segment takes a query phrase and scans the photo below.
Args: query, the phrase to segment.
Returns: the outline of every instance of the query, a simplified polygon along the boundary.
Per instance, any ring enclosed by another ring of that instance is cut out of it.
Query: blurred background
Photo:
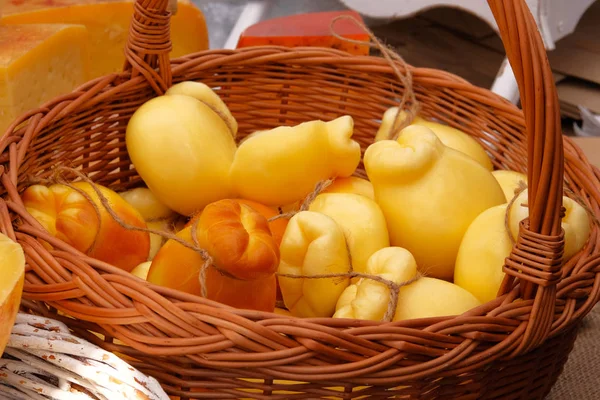
[[[210,48],[223,48],[229,35],[248,3],[252,3],[252,1],[242,0],[193,0],[194,4],[201,8],[206,17],[209,32]],[[266,0],[265,3],[269,3],[261,19],[264,20],[277,17],[310,12],[341,10],[348,9],[339,0]]]

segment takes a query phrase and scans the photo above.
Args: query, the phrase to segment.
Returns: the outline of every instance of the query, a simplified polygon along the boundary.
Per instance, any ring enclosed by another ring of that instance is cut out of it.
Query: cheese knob
[[[361,154],[360,145],[352,139],[353,129],[353,119],[349,116],[343,116],[328,122],[318,120],[306,122],[295,126],[282,126],[269,130],[257,132],[251,135],[240,144],[231,167],[230,176],[233,189],[239,197],[274,206],[288,205],[302,200],[315,189],[315,185],[320,181],[337,177],[347,177],[353,174],[360,161]]]
[[[390,303],[390,289],[388,284],[364,277],[348,287],[340,297],[336,306],[335,318],[351,318],[371,320],[383,320]],[[417,272],[416,262],[413,256],[405,249],[398,247],[387,247],[377,251],[369,258],[365,273],[374,276],[380,277],[396,284],[401,284],[409,282],[414,278]]]
[[[444,145],[430,129],[424,126],[412,125],[402,130],[397,141],[383,140],[372,144],[367,148],[364,158],[365,169],[374,188],[375,198],[385,217],[390,235],[390,245],[405,248],[413,254],[420,270],[429,276],[448,280],[452,279],[455,260],[460,242],[470,223],[486,209],[506,202],[504,193],[492,173],[470,157]]]
[[[314,276],[332,274],[345,274],[349,272],[350,266],[350,260],[343,231],[332,218],[317,212],[309,211],[302,211],[292,217],[289,222],[281,243],[281,259],[278,271],[279,283],[283,299],[287,309],[295,316],[302,317],[331,317],[335,310],[336,303],[340,295],[349,283],[349,277],[313,278],[303,278],[287,277],[281,275]]]

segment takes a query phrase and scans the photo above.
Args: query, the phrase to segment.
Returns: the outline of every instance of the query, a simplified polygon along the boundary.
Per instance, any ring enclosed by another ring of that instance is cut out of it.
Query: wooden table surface
[[[583,151],[586,155],[589,161],[594,165],[600,169],[600,137],[571,137]]]

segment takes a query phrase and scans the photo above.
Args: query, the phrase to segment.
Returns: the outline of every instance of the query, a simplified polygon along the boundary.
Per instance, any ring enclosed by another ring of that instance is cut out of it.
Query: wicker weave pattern
[[[443,71],[412,67],[414,90],[425,117],[433,117],[465,131],[480,140],[493,157],[494,166],[529,173],[531,218],[523,224],[519,241],[506,267],[505,294],[461,316],[389,323],[330,319],[300,319],[230,308],[204,299],[150,285],[116,268],[79,253],[45,233],[22,206],[17,193],[33,180],[50,176],[56,162],[79,168],[99,183],[121,190],[142,184],[127,157],[124,141],[127,120],[139,105],[162,91],[170,81],[199,80],[218,90],[239,123],[239,138],[259,129],[348,114],[355,119],[355,137],[364,148],[371,143],[384,110],[397,104],[403,88],[383,58],[359,57],[331,49],[265,47],[209,51],[173,60],[169,71],[161,61],[161,56],[130,44],[126,72],[100,78],[19,118],[0,140],[2,181],[0,207],[0,229],[23,245],[28,262],[24,303],[36,313],[56,317],[55,308],[80,321],[64,320],[84,338],[107,349],[136,358],[132,365],[160,380],[169,393],[211,399],[243,397],[261,399],[316,398],[358,398],[449,399],[535,399],[544,397],[558,376],[575,339],[577,323],[600,299],[599,225],[595,223],[587,246],[565,265],[561,265],[562,235],[558,228],[563,177],[565,188],[577,194],[595,214],[600,210],[600,173],[571,141],[560,134],[555,93],[540,38],[522,1],[490,1],[520,85],[525,114],[494,94]],[[164,1],[140,0],[136,11],[155,8],[152,15],[160,15]],[[277,391],[290,388],[272,378],[304,382],[294,387],[295,396]],[[49,241],[56,249],[48,252],[39,240]],[[88,331],[107,335],[106,343]],[[241,393],[240,388],[257,389],[258,393]],[[542,262],[531,256],[538,252],[547,259]],[[197,392],[192,388],[205,388],[216,392]],[[534,252],[527,243],[535,243],[540,249]],[[111,336],[127,345],[112,344]],[[159,73],[147,69],[158,65]]]
[[[8,346],[0,362],[0,392],[3,398],[18,400],[45,400],[49,399],[68,400],[166,400],[169,398],[155,379],[145,376],[130,366],[118,357],[71,334],[67,326],[57,321],[21,313],[17,317]]]

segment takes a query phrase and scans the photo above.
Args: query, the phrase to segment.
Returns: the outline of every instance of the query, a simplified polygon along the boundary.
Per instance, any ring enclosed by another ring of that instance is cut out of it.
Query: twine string
[[[350,15],[341,15],[334,18],[331,22],[330,27],[330,31],[333,36],[339,40],[354,44],[363,45],[378,49],[389,64],[395,75],[402,84],[404,88],[397,111],[387,137],[391,139],[396,140],[401,130],[411,124],[413,120],[418,114],[420,110],[420,104],[416,98],[413,88],[413,79],[411,67],[405,61],[402,57],[389,46],[384,45],[366,25]],[[366,33],[369,37],[371,41],[364,41],[343,37],[336,32],[334,27],[336,22],[342,19],[346,19],[351,21]],[[404,73],[401,72],[398,63],[402,66]],[[403,110],[405,114],[405,118],[401,118]]]
[[[519,181],[518,185],[514,191],[514,195],[508,203],[505,214],[504,222],[506,231],[513,246],[516,244],[516,240],[510,228],[510,212],[516,200],[523,191],[527,189],[527,185],[523,181]],[[569,189],[565,188],[563,191],[569,198],[581,206],[595,223],[600,227],[600,220],[592,209],[586,204],[581,196]],[[565,206],[561,207],[560,218],[564,218],[566,211]],[[524,203],[520,206],[528,207],[528,203]]]
[[[389,290],[389,299],[387,307],[382,320],[384,322],[391,322],[396,312],[399,296],[399,292],[402,287],[412,284],[425,275],[417,271],[414,277],[404,282],[396,283],[390,280],[383,278],[382,276],[358,272],[354,270],[350,248],[346,239],[346,249],[348,256],[348,271],[341,273],[315,274],[311,275],[275,273],[279,277],[295,279],[332,279],[337,280],[337,285],[345,279],[359,278],[364,279],[369,279],[385,285]]]
[[[523,180],[519,180],[518,184],[514,191],[514,195],[508,203],[506,208],[504,220],[505,229],[513,246],[516,244],[516,239],[513,235],[510,226],[510,213],[513,206],[516,200],[522,192],[526,190],[527,186]],[[521,205],[526,206],[526,203]]]
[[[198,277],[200,285],[201,291],[201,297],[208,298],[207,291],[206,277],[207,269],[212,265],[214,265],[214,262],[208,251],[207,251],[201,247],[197,235],[197,230],[199,223],[199,218],[196,218],[192,224],[190,229],[190,233],[192,238],[193,244],[198,250],[198,252],[201,256],[204,261],[199,271],[199,275]]]
[[[126,229],[158,234],[168,239],[172,239],[199,254],[204,262],[199,271],[199,280],[201,288],[201,296],[207,298],[206,272],[208,268],[212,266],[221,274],[234,279],[240,279],[214,265],[214,261],[208,252],[200,246],[197,233],[199,217],[190,226],[192,240],[192,244],[169,232],[134,226],[122,220],[112,208],[108,200],[93,181],[84,174],[70,167],[58,166],[55,170],[53,181],[64,185],[73,189],[85,196],[95,209],[99,218],[101,214],[98,206],[89,195],[73,185],[61,176],[60,172],[70,172],[91,186],[109,215],[121,226]],[[342,273],[311,275],[276,274],[277,276],[300,279],[318,279],[337,278],[342,279],[347,278],[351,279],[355,277],[374,280],[387,286],[390,291],[390,298],[383,321],[391,322],[395,313],[400,289],[418,280],[422,276],[419,272],[412,279],[398,284],[380,276],[357,272],[353,270],[350,248],[346,241],[346,249],[349,259],[348,272]],[[314,191],[307,195],[299,211],[305,211],[321,192],[334,182],[333,178],[316,183]]]
[[[200,245],[197,238],[197,228],[199,219],[196,219],[191,226],[191,233],[193,244],[170,232],[132,225],[124,221],[112,208],[108,200],[93,181],[81,172],[73,168],[64,166],[56,166],[52,177],[48,179],[31,179],[32,182],[44,184],[62,184],[76,191],[84,196],[90,203],[95,210],[99,219],[101,214],[100,208],[87,193],[73,185],[60,174],[64,172],[71,173],[90,185],[98,197],[102,206],[115,222],[117,222],[123,229],[145,232],[158,235],[162,237],[176,242],[200,255],[204,263],[200,271],[200,279],[202,290],[202,296],[206,298],[206,288],[205,281],[207,268],[211,266],[224,275],[233,279],[240,279],[214,265],[213,260],[209,253],[204,249]]]
[[[382,276],[363,273],[354,271],[350,263],[348,272],[342,273],[317,274],[313,275],[301,275],[277,273],[278,277],[297,279],[338,279],[340,283],[345,278],[351,279],[357,277],[363,279],[369,279],[385,285],[389,290],[389,299],[387,308],[382,320],[385,322],[391,322],[395,314],[398,305],[399,293],[400,289],[415,282],[424,276],[423,274],[419,272],[412,278],[399,284],[384,278]]]
[[[276,215],[268,219],[268,223],[274,221],[278,219],[285,218],[289,219],[298,213],[302,211],[307,211],[312,203],[316,198],[320,194],[335,181],[335,178],[328,179],[317,182],[313,191],[308,194],[304,199],[301,205],[298,210],[294,210]]]

